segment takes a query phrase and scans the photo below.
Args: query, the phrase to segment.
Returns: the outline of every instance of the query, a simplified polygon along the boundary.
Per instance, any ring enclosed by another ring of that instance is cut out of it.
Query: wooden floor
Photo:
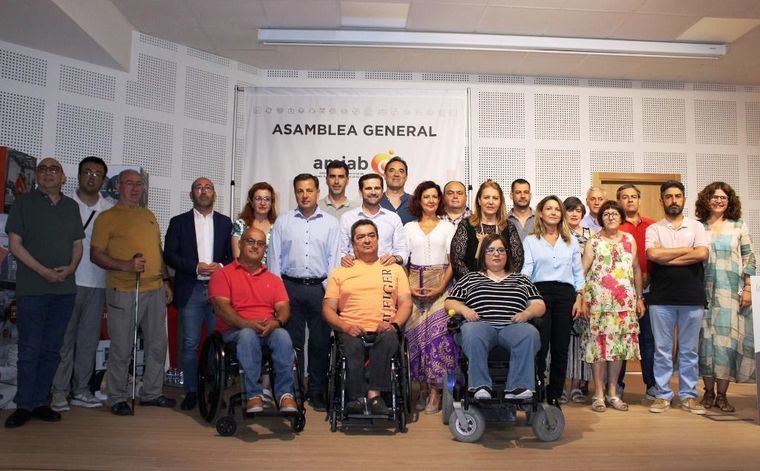
[[[756,400],[754,385],[733,385],[729,396],[738,409],[735,415],[723,415],[713,412],[701,417],[682,411],[677,404],[664,414],[650,414],[643,403],[639,375],[628,376],[629,390],[625,395],[632,407],[625,413],[612,410],[602,413],[593,413],[588,405],[571,404],[563,408],[567,424],[563,438],[553,443],[541,443],[534,438],[529,427],[490,424],[479,444],[465,444],[454,441],[438,415],[424,416],[409,426],[408,434],[395,434],[389,429],[339,431],[331,434],[322,414],[308,410],[306,430],[297,436],[290,431],[288,423],[277,418],[263,419],[255,423],[240,423],[234,437],[219,437],[214,428],[201,422],[196,412],[138,407],[136,417],[115,417],[105,410],[87,410],[75,408],[65,413],[62,423],[52,424],[33,421],[16,430],[0,429],[0,468],[21,469],[153,470],[178,469],[256,470],[263,469],[463,469],[531,469],[535,470],[606,469],[623,470],[682,469],[697,470],[760,469],[760,426],[755,424]],[[167,388],[169,394],[179,398],[180,391]],[[0,413],[3,422],[10,413]]]

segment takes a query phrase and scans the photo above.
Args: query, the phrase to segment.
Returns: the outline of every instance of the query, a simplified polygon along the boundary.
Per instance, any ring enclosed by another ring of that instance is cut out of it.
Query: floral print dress
[[[584,362],[591,363],[605,361],[630,360],[640,359],[638,338],[639,326],[636,314],[636,295],[633,266],[635,255],[633,251],[633,236],[620,231],[621,239],[617,243],[599,236],[591,238],[586,244],[591,244],[594,254],[593,261],[586,276],[585,300],[588,304],[590,316],[588,328],[584,334],[583,341]]]

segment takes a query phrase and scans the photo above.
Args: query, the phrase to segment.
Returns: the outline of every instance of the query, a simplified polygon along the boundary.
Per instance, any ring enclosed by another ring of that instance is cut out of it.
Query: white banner
[[[394,156],[402,157],[410,167],[406,191],[411,194],[418,183],[425,180],[434,180],[442,186],[451,179],[465,180],[465,138],[467,122],[467,96],[464,90],[406,90],[267,88],[246,88],[245,111],[246,121],[243,181],[237,189],[239,200],[244,203],[249,186],[258,181],[267,181],[274,187],[278,197],[278,214],[296,206],[291,180],[299,173],[312,173],[320,179],[321,198],[326,196],[328,191],[324,178],[326,165],[332,160],[344,160],[349,167],[350,179],[346,194],[353,201],[358,201],[358,177],[366,173],[383,173],[385,163]]]

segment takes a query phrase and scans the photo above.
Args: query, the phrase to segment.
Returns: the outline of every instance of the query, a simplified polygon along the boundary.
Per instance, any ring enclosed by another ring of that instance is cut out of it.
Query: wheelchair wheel
[[[452,392],[449,388],[449,381],[451,381],[451,377],[449,373],[445,373],[443,379],[443,383],[441,404],[442,414],[441,414],[443,425],[449,425],[449,419],[453,411],[453,397]]]
[[[334,407],[333,410],[331,410],[329,414],[330,426],[330,431],[332,432],[336,432],[337,430],[338,417],[338,413],[336,409]]]
[[[224,416],[219,419],[216,423],[216,428],[218,433],[222,436],[231,436],[235,434],[237,427],[236,421],[233,416]]]
[[[305,427],[306,419],[305,413],[300,412],[291,419],[291,427],[295,433],[299,433],[303,431]]]
[[[402,433],[407,433],[408,430],[407,425],[407,415],[406,411],[402,409],[397,412],[396,423],[396,431]]]
[[[325,420],[329,420],[331,423],[331,431],[336,431],[332,429],[333,416],[337,417],[336,412],[336,380],[337,348],[337,339],[334,335],[331,339],[331,344],[328,367],[328,378],[326,401],[326,415]]]
[[[413,414],[411,383],[411,370],[409,362],[408,346],[405,338],[402,343],[401,358],[401,365],[402,367],[401,372],[400,391],[403,398],[405,416],[409,417]]]
[[[216,332],[207,338],[202,347],[198,369],[198,405],[202,418],[208,423],[213,423],[221,406],[226,382],[226,370],[224,350],[224,343],[220,334]]]
[[[531,416],[532,420],[531,424],[533,432],[537,439],[543,442],[550,442],[558,440],[562,435],[565,425],[565,420],[562,411],[557,407],[544,404],[541,404],[536,412]]]
[[[453,411],[449,419],[449,429],[456,440],[465,443],[472,443],[478,441],[484,433],[486,426],[486,421],[482,412],[477,407],[471,406],[467,409],[463,409],[464,419],[464,424],[459,420]]]

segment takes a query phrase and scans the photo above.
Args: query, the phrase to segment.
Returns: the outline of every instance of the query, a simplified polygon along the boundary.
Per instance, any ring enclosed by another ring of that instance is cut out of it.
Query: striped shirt
[[[448,298],[460,301],[476,312],[483,321],[496,326],[510,325],[514,316],[526,309],[530,300],[541,300],[542,298],[538,291],[529,278],[520,273],[512,273],[506,278],[498,283],[490,279],[484,273],[477,271],[467,273],[458,281]]]

